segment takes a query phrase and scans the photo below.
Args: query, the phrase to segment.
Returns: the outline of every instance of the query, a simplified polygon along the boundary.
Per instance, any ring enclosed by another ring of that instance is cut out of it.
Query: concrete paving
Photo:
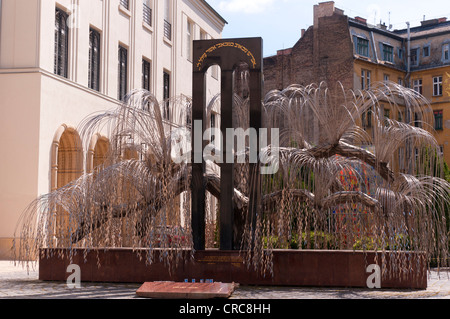
[[[81,283],[81,288],[70,289],[65,282],[45,282],[39,281],[38,276],[37,266],[29,271],[21,266],[15,266],[11,261],[0,261],[0,299],[138,299],[136,292],[141,284]],[[359,289],[305,288],[271,287],[239,287],[232,296],[230,300],[255,299],[264,299],[268,300],[285,299],[450,299],[450,269],[445,269],[438,272],[434,270],[430,271],[427,290],[381,290]]]

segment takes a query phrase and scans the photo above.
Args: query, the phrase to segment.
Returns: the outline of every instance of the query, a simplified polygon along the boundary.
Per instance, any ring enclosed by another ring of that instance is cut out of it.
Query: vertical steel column
[[[250,191],[249,196],[249,216],[252,222],[252,236],[254,239],[254,232],[256,228],[256,221],[257,217],[260,212],[261,198],[261,191],[262,193],[261,185],[260,162],[259,156],[260,152],[259,130],[261,129],[262,123],[262,98],[263,82],[262,69],[258,70],[250,70],[250,127],[255,129],[258,133],[258,139],[249,147],[255,147],[258,157],[255,164],[251,159],[249,170]]]
[[[206,85],[204,72],[195,72],[193,75],[193,94],[192,117],[192,128],[191,132],[192,146],[191,160],[192,164],[191,199],[192,213],[191,220],[191,224],[193,235],[194,250],[205,250],[205,194],[206,190],[204,177],[205,165],[203,158],[203,148],[204,150],[203,133],[205,130],[205,111],[206,107],[205,86]],[[200,139],[196,135],[200,129]],[[201,120],[201,128],[199,123]]]
[[[234,214],[234,202],[233,197],[234,193],[234,158],[229,153],[234,151],[234,134],[232,139],[228,139],[227,129],[233,128],[233,102],[234,80],[233,78],[234,72],[233,70],[222,70],[221,97],[221,130],[223,137],[222,151],[224,162],[221,166],[220,197],[220,250],[233,250],[233,236]],[[227,161],[228,157],[233,158],[231,162]]]

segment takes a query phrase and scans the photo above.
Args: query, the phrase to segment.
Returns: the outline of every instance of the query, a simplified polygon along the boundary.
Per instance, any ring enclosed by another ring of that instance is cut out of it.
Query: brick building
[[[447,163],[450,162],[450,22],[445,18],[423,21],[421,26],[390,31],[386,25],[371,26],[364,18],[359,17],[351,18],[345,15],[343,10],[336,8],[332,0],[314,5],[314,25],[302,31],[301,37],[292,48],[278,51],[277,55],[264,58],[265,91],[280,90],[292,84],[306,85],[326,81],[331,89],[339,81],[347,89],[357,90],[369,88],[372,83],[384,81],[392,81],[416,90],[428,99],[434,113],[434,134]],[[395,119],[401,118],[401,114],[394,114],[386,107],[385,116]],[[370,123],[362,123],[369,130]]]

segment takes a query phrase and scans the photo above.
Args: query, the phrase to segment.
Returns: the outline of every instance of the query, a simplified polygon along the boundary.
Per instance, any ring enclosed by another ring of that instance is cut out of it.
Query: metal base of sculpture
[[[198,282],[202,279],[211,279],[215,282],[229,283],[234,282],[240,285],[314,287],[342,287],[396,289],[427,289],[427,268],[425,262],[412,265],[414,271],[403,274],[398,269],[394,270],[389,268],[385,269],[381,266],[381,255],[369,252],[315,250],[273,250],[273,274],[264,275],[260,272],[248,267],[244,262],[244,257],[237,251],[204,250],[196,252],[192,258],[188,258],[177,266],[169,267],[157,259],[152,265],[147,265],[145,258],[140,258],[136,252],[130,249],[112,249],[107,251],[99,249],[89,251],[84,257],[84,250],[79,250],[71,261],[66,252],[66,257],[58,257],[65,252],[61,250],[50,251],[41,249],[41,257],[39,263],[39,279],[45,281],[66,281],[71,274],[67,272],[67,267],[71,264],[77,264],[81,270],[81,281],[88,282],[105,282],[138,283],[157,281],[165,281],[184,282],[187,278],[191,283],[193,278]],[[389,259],[396,258],[408,258],[412,260],[420,258],[420,254],[407,252],[403,253],[398,252],[384,257]],[[376,273],[378,268],[370,265],[380,265],[380,274]],[[379,275],[379,284],[376,288],[377,275]],[[142,249],[141,254],[145,255],[146,251]],[[96,266],[99,261],[102,267]],[[186,251],[187,255],[191,252]]]

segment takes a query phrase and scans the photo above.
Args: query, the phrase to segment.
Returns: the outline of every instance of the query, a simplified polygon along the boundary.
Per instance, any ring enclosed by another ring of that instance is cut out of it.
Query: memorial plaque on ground
[[[225,299],[230,297],[238,284],[232,283],[223,283],[219,282],[209,283],[194,283],[186,282],[182,283],[176,282],[146,282],[138,289],[136,293],[139,297],[161,299],[211,299],[218,298]]]

